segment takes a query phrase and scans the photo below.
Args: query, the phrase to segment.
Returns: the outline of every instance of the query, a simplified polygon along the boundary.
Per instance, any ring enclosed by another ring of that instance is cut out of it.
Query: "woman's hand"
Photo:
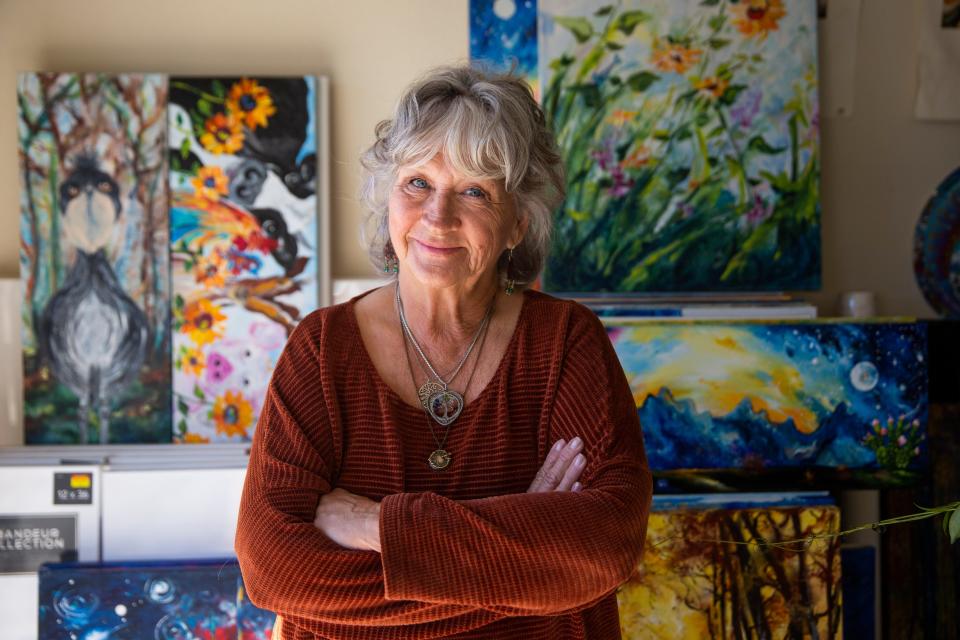
[[[319,530],[336,543],[347,549],[381,551],[379,528],[380,504],[365,497],[354,494],[342,489],[336,488],[321,497],[316,512],[314,524]]]
[[[551,449],[544,462],[527,491],[529,493],[557,491],[579,491],[582,487],[578,479],[586,465],[586,458],[581,452],[583,444],[579,437],[575,437],[568,443],[562,439],[558,440]]]

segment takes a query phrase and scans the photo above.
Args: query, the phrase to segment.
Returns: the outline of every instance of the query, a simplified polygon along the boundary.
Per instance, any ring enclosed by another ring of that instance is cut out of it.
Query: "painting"
[[[174,77],[170,78],[169,132],[173,362],[174,440],[183,443],[250,441],[275,363],[291,331],[304,316],[318,306],[317,81],[312,77],[276,78],[232,77],[207,78]]]
[[[815,2],[707,0],[627,0],[617,4],[596,0],[541,0],[539,4],[539,68],[543,109],[558,138],[566,169],[566,200],[556,213],[554,240],[543,278],[544,289],[560,292],[624,293],[816,290],[820,287],[819,124]]]
[[[753,323],[676,322],[609,322],[606,327],[634,394],[651,467],[659,478],[671,479],[676,484],[708,476],[730,482],[757,480],[768,486],[782,478],[783,484],[847,482],[853,485],[896,485],[914,481],[927,460],[926,432],[928,398],[926,325],[919,323],[851,323],[826,321]]]
[[[766,505],[763,496],[728,496],[731,504],[677,505],[655,499],[648,526],[648,541],[635,575],[618,590],[621,634],[632,640],[688,638],[735,639],[788,638],[842,638],[841,569],[838,538],[815,538],[807,544],[779,545],[786,540],[802,540],[839,531],[839,510],[832,504],[811,504],[803,498],[795,505]]]
[[[170,442],[170,413],[169,256],[165,164],[167,82],[162,75],[129,75],[21,73],[17,89],[21,219],[22,342],[23,346],[25,443],[32,444],[141,443]]]
[[[960,253],[958,243],[960,239],[960,168],[956,168],[941,182],[927,202],[917,222],[914,237],[913,265],[916,282],[928,303],[939,315],[950,318],[960,318]]]
[[[945,28],[956,28],[960,27],[960,0],[942,0],[943,2],[941,26]]]
[[[39,596],[38,629],[41,638],[138,638],[214,640],[266,640],[271,638],[275,615],[254,606],[246,596],[238,566],[235,561],[185,563],[67,564],[44,565],[39,572]]]
[[[534,90],[538,92],[537,41],[537,0],[469,0],[469,20],[470,60],[503,71],[508,71],[525,78]]]

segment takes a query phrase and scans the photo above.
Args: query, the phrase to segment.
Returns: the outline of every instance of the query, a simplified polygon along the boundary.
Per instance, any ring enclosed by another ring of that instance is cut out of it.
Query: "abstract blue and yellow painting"
[[[273,367],[291,330],[318,304],[317,165],[317,83],[314,77],[275,78],[235,77],[171,77],[168,113],[171,209],[171,269],[173,289],[173,382],[174,440],[181,443],[242,442],[251,440]]]
[[[537,50],[537,0],[469,0],[469,18],[470,60],[498,70],[509,71],[526,79],[536,91],[538,85]]]
[[[148,638],[160,640],[267,640],[271,638],[276,615],[257,608],[246,597],[238,565],[232,561],[86,564],[60,564],[44,565],[39,572],[39,607],[38,618],[39,638],[133,639]]]
[[[557,137],[566,168],[566,201],[556,213],[554,241],[544,274],[544,289],[565,292],[690,292],[812,290],[820,287],[819,125],[816,42],[816,3],[781,0],[540,0],[538,41],[542,107]]]
[[[664,474],[728,469],[763,474],[786,470],[822,469],[863,471],[883,482],[909,481],[925,461],[928,402],[926,327],[920,323],[853,323],[831,322],[778,323],[662,322],[640,323],[620,322],[606,326],[635,397],[651,469]]]
[[[169,230],[165,184],[167,80],[160,74],[26,73],[20,75],[17,91],[21,189],[20,268],[23,291],[22,322],[25,443],[30,444],[90,444],[170,442]]]

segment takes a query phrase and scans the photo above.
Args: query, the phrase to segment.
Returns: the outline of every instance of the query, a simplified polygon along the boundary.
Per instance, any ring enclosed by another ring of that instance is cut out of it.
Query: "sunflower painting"
[[[271,373],[288,335],[302,318],[318,305],[317,134],[317,85],[316,78],[171,78],[168,110],[171,210],[171,254],[173,285],[174,440],[185,443],[250,441]]]
[[[816,4],[783,0],[625,0],[616,4],[599,0],[540,0],[538,41],[541,104],[556,134],[566,164],[567,200],[555,214],[554,244],[544,273],[544,287],[551,291],[633,293],[812,290],[820,287],[819,129],[816,45]]]

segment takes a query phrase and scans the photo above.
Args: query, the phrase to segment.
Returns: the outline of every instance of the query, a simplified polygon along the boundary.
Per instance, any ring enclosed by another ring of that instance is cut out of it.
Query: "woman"
[[[652,490],[634,400],[600,321],[582,306],[523,289],[539,273],[548,244],[551,214],[562,198],[561,162],[540,110],[523,81],[460,67],[439,69],[413,85],[399,103],[394,118],[376,127],[377,140],[364,156],[365,196],[376,226],[370,255],[388,272],[397,273],[396,283],[310,315],[294,331],[276,368],[256,432],[241,506],[236,545],[248,593],[255,604],[280,613],[284,638],[620,638],[615,588],[631,575],[642,549]]]

